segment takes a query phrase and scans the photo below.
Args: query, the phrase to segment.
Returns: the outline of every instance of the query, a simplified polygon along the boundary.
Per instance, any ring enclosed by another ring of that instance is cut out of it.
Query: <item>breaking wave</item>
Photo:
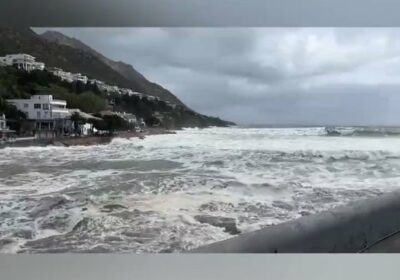
[[[373,197],[400,187],[400,138],[392,134],[387,134],[383,137],[371,137],[367,134],[356,137],[328,137],[325,127],[310,128],[231,128],[185,129],[176,134],[151,136],[144,139],[116,139],[108,145],[85,147],[51,147],[7,148],[0,151],[0,252],[44,253],[49,252],[179,252],[201,245],[225,239],[242,232],[246,232],[324,210],[361,198]]]
[[[400,134],[400,128],[396,127],[326,127],[325,130],[327,135],[330,136],[347,136],[376,137],[395,136],[399,136]]]

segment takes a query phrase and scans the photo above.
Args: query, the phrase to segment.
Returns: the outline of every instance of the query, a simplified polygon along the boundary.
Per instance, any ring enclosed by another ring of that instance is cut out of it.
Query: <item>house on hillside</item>
[[[79,81],[85,84],[89,81],[88,77],[79,73],[75,73],[67,72],[59,68],[53,67],[52,68],[48,68],[48,71],[52,73],[54,75],[58,77],[62,80],[71,83],[75,81]]]
[[[85,84],[89,81],[88,80],[87,76],[83,75],[79,73],[74,73],[76,74],[72,74],[72,80],[76,82],[77,81],[79,81]]]
[[[28,54],[24,54],[23,53],[19,54],[9,54],[3,57],[0,57],[0,63],[4,66],[14,66],[18,68],[18,69],[22,69],[26,71],[39,70],[43,71],[45,68],[45,64],[41,62],[37,62],[35,57]]]
[[[94,129],[93,128],[93,124],[88,121],[95,120],[102,120],[102,119],[91,115],[81,111],[80,109],[69,109],[71,116],[72,125],[74,132],[84,136],[92,134]],[[73,117],[76,113],[81,120],[81,122],[75,123]]]
[[[171,101],[167,101],[164,103],[168,104],[166,105],[174,109],[178,106],[177,105],[170,102]]]
[[[19,110],[25,113],[26,116],[29,121],[33,122],[34,132],[39,132],[39,137],[44,136],[39,131],[43,131],[47,132],[44,137],[49,139],[49,135],[52,137],[63,134],[71,130],[71,123],[70,118],[71,114],[67,108],[67,101],[54,99],[52,95],[34,95],[27,99],[8,99],[7,102],[14,105]]]
[[[91,84],[95,84],[99,87],[105,85],[105,83],[103,81],[95,79],[90,79],[87,81]]]
[[[124,113],[119,113],[119,116],[125,120],[126,121],[133,126],[136,126],[138,122],[137,118],[134,114],[128,113],[122,112]]]
[[[50,68],[48,68],[49,73],[50,72],[54,75],[60,78],[61,80],[66,81],[70,83],[73,82],[73,74],[69,72],[63,71],[62,69],[54,67]]]
[[[131,92],[127,94],[130,96],[136,96],[141,98],[145,95],[139,92]]]

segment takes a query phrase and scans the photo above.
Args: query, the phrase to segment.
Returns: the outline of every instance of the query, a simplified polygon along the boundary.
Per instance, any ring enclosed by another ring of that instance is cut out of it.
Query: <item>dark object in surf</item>
[[[225,228],[225,232],[227,232],[233,235],[236,235],[240,233],[240,232],[237,228],[236,224],[236,220],[233,218],[224,217],[218,216],[202,215],[198,215],[194,217],[198,222],[202,223],[206,223],[216,227],[220,227]]]
[[[337,131],[334,127],[326,127],[325,130],[328,136],[340,136],[341,134],[341,133]]]
[[[104,212],[111,212],[115,210],[124,209],[128,208],[124,206],[119,204],[107,204],[109,205],[104,205],[101,211]]]

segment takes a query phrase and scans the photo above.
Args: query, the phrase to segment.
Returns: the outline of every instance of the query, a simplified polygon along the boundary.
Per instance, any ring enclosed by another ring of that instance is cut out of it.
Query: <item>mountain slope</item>
[[[134,87],[132,83],[113,70],[91,53],[76,49],[70,47],[49,42],[45,40],[28,28],[19,28],[19,29],[4,27],[0,27],[0,56],[5,54],[22,52],[30,54],[36,57],[39,61],[43,61],[48,67],[60,67],[67,71],[82,73],[91,77],[95,77],[109,83],[116,84],[123,87]]]
[[[44,62],[47,67],[59,67],[67,71],[84,74],[91,78],[99,79],[109,84],[127,88],[150,95],[159,96],[161,100],[168,101],[184,106],[178,106],[170,112],[166,112],[166,117],[170,118],[173,123],[173,127],[181,127],[196,126],[200,127],[233,125],[233,123],[224,121],[220,119],[198,114],[183,104],[173,95],[158,85],[147,81],[141,74],[137,72],[129,65],[123,63],[111,61],[83,44],[77,47],[78,41],[71,41],[76,45],[73,47],[65,43],[53,42],[43,38],[28,28],[13,28],[0,26],[0,56],[13,53],[27,53],[33,55],[40,61]],[[0,69],[4,72],[2,77],[0,72],[0,83],[3,77],[3,85],[0,84],[0,99],[27,97],[35,92],[43,92],[43,86],[39,82],[31,84],[25,84],[17,90],[16,87],[19,81],[15,74],[10,74],[8,79],[4,69]],[[145,98],[143,101],[134,100],[128,96],[121,96],[117,94],[113,97],[116,104],[120,101],[121,109],[127,112],[136,113],[144,111],[143,116],[150,118],[152,114],[156,114],[158,104],[148,103]],[[64,85],[59,94],[70,95],[68,92],[71,85]],[[48,93],[55,94],[58,89],[49,85],[46,89]],[[54,79],[48,76],[45,84],[50,83]],[[132,74],[135,78],[128,79],[124,76],[128,74]],[[110,62],[118,71],[109,66]],[[38,76],[46,75],[45,71]],[[120,74],[125,70],[125,75]],[[142,89],[146,86],[146,92]],[[161,107],[166,107],[165,103]],[[162,101],[158,103],[163,104]]]
[[[128,79],[113,69],[106,63],[104,62],[105,58],[99,58],[100,54],[96,54],[83,48],[72,47],[65,44],[60,44],[46,40],[28,28],[20,28],[0,27],[0,56],[11,53],[16,53],[21,52],[28,53],[36,57],[39,61],[43,61],[47,66],[54,67],[59,67],[67,71],[82,73],[90,77],[102,80],[112,85],[117,85],[121,87],[130,88],[135,91],[141,92],[145,94],[157,96],[163,100],[178,104],[183,105],[173,94],[148,81],[141,74],[136,74],[137,80],[133,79]],[[134,73],[137,71],[131,71]]]
[[[65,45],[73,48],[78,49],[91,53],[102,61],[125,78],[135,84],[135,87],[141,92],[156,96],[176,104],[185,105],[170,92],[164,88],[157,84],[153,83],[149,81],[141,74],[137,71],[130,65],[126,63],[119,61],[114,61],[106,57],[80,41],[74,38],[69,37],[59,32],[55,31],[46,31],[40,36],[50,42],[56,43],[61,45]]]

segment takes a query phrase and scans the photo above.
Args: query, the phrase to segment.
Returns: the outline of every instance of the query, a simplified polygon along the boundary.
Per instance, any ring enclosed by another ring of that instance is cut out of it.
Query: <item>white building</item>
[[[44,70],[45,66],[45,64],[41,62],[37,62],[35,58],[35,57],[32,56],[28,54],[9,54],[3,57],[0,57],[0,62],[2,65],[11,66],[15,66],[19,69],[22,69],[26,71],[39,70]]]
[[[75,73],[77,74],[72,74],[72,77],[73,81],[79,81],[85,84],[89,81],[88,80],[87,76],[83,75],[79,73]]]
[[[90,82],[88,83],[95,84],[98,86],[106,85],[105,84],[103,81],[95,79],[94,79],[87,80]]]
[[[156,97],[148,95],[149,96],[146,96],[147,99],[151,101],[157,100],[156,99]]]
[[[29,99],[11,99],[7,100],[7,102],[14,105],[19,110],[25,113],[28,120],[32,120],[35,122],[35,126],[37,130],[46,129],[57,129],[64,128],[66,124],[66,120],[70,118],[71,115],[69,111],[66,107],[67,104],[66,101],[62,100],[53,99],[52,95],[34,95]]]
[[[138,121],[137,122],[137,117],[133,114],[124,112],[122,113],[118,113],[118,115],[129,123],[133,125],[135,125]]]
[[[79,73],[75,73],[67,72],[59,68],[53,67],[54,68],[49,68],[48,71],[52,73],[54,75],[58,77],[62,80],[71,83],[75,81],[79,81],[85,84],[89,81],[88,80],[87,76],[83,75]]]
[[[60,78],[61,80],[66,81],[70,83],[73,82],[74,78],[74,75],[72,73],[61,70],[63,69],[57,68],[49,68],[48,71],[52,73],[54,75]]]
[[[132,96],[136,96],[141,98],[145,95],[139,92],[131,92],[127,95]]]

